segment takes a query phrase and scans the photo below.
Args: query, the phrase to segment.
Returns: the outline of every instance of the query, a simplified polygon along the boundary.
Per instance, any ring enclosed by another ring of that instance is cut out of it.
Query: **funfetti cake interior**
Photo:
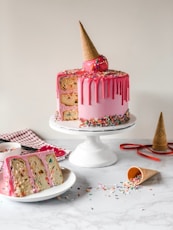
[[[5,186],[6,193],[11,196],[20,197],[26,196],[31,194],[36,193],[49,188],[63,183],[63,175],[55,156],[55,153],[51,151],[45,151],[41,152],[38,152],[30,154],[7,157],[5,160],[3,170],[3,178]]]
[[[57,91],[57,119],[63,121],[80,120],[80,126],[88,127],[89,126],[95,127],[96,126],[113,126],[126,123],[130,118],[128,103],[129,101],[129,75],[125,72],[109,69],[108,68],[108,60],[102,55],[98,53],[82,24],[80,22],[80,27],[82,46],[84,61],[81,69],[76,69],[68,70],[58,73],[57,78],[57,83],[56,87]]]

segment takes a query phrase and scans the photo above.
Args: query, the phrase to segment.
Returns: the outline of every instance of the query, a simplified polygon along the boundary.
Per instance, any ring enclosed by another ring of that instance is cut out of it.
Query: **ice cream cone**
[[[154,138],[153,139],[152,149],[158,151],[164,151],[168,149],[168,147],[166,135],[165,129],[163,115],[161,111],[157,126]]]
[[[82,47],[83,53],[83,57],[85,61],[90,60],[92,60],[98,57],[99,55],[99,54],[96,49],[89,37],[83,26],[81,22],[79,22],[80,24],[80,31],[81,37]]]
[[[156,170],[144,168],[134,166],[130,168],[129,169],[127,174],[129,181],[131,181],[136,185],[138,185],[142,183],[158,173],[160,173]]]

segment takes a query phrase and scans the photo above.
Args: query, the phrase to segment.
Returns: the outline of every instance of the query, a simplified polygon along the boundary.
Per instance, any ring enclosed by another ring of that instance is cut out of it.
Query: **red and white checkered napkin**
[[[44,141],[35,133],[31,130],[29,129],[25,129],[23,130],[17,131],[12,133],[4,134],[0,134],[0,138],[13,142],[19,142],[21,145],[34,148],[40,150],[38,151],[50,150],[48,149],[53,149],[57,158],[58,161],[64,160],[66,156],[70,153],[70,151],[54,145],[49,144]],[[29,151],[22,149],[22,154],[26,154],[30,152],[31,151]]]

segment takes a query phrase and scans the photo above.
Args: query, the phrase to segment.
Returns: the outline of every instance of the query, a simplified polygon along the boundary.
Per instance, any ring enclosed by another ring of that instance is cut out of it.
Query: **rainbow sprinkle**
[[[119,182],[119,184],[107,184],[97,183],[99,184],[95,187],[87,186],[89,187],[80,186],[76,188],[74,187],[71,188],[73,189],[64,194],[56,198],[59,200],[75,200],[82,195],[87,194],[90,201],[95,194],[102,192],[103,193],[105,197],[115,197],[115,199],[119,199],[119,195],[121,194],[126,195],[130,194],[130,193],[138,190],[142,187],[136,184],[131,181],[126,181],[128,182]],[[76,190],[76,192],[73,191]]]
[[[100,118],[95,118],[87,120],[88,119],[82,119],[81,117],[80,122],[81,122],[80,127],[102,127],[115,126],[126,123],[130,118],[130,114],[128,109],[124,115],[122,115],[106,116],[102,118],[98,119]]]

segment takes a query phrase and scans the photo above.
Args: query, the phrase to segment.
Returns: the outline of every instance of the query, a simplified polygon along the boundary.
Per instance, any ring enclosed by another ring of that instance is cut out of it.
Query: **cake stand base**
[[[79,121],[57,121],[54,115],[51,117],[49,123],[50,127],[55,130],[61,132],[68,134],[77,135],[82,135],[86,137],[85,141],[77,146],[74,151],[71,154],[70,152],[69,161],[75,165],[82,167],[105,167],[114,164],[117,160],[117,156],[115,152],[110,147],[105,144],[101,142],[100,136],[102,135],[106,135],[117,134],[125,131],[135,126],[136,117],[135,116],[131,114],[130,116],[130,120],[125,124],[120,125],[116,126],[104,127],[97,127],[79,128]]]
[[[107,145],[102,143],[99,136],[87,136],[85,141],[78,145],[75,150],[71,153],[69,157],[69,161],[74,164],[81,167],[103,167],[108,166],[113,164],[117,161],[117,157],[115,153],[115,151],[111,150]]]

